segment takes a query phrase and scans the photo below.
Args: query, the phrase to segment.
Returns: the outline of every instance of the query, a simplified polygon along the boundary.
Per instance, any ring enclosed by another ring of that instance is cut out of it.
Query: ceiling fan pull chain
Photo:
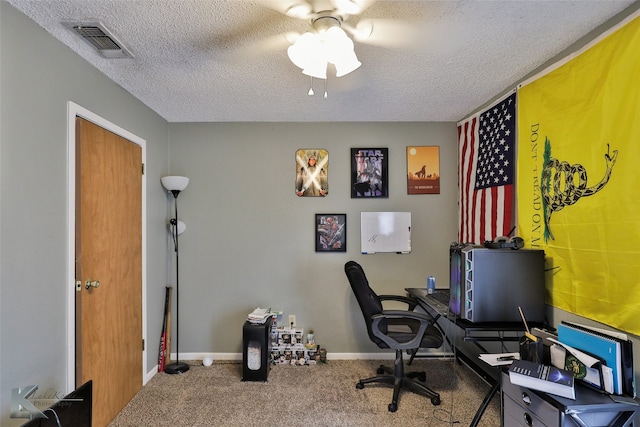
[[[311,76],[310,79],[311,79],[310,88],[308,92],[309,97],[314,95],[313,86],[313,76]]]

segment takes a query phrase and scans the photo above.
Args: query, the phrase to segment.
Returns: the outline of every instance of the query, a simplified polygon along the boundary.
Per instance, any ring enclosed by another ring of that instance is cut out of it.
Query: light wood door
[[[76,291],[76,385],[93,379],[93,427],[106,426],[130,400],[142,386],[142,164],[142,151],[141,147],[84,119],[76,118],[76,281],[80,281],[80,291]]]

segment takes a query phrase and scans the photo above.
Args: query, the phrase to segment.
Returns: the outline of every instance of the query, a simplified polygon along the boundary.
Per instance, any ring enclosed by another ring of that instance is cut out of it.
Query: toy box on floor
[[[272,329],[271,334],[271,355],[272,363],[277,364],[304,365],[316,364],[318,360],[318,345],[312,342],[303,343],[303,328],[297,328],[278,327]]]

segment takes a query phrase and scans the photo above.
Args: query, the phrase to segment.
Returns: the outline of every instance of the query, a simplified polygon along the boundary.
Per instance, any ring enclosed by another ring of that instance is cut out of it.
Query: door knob
[[[94,288],[95,288],[99,287],[100,283],[99,281],[93,281],[90,279],[85,282],[85,287],[87,290],[93,287]]]

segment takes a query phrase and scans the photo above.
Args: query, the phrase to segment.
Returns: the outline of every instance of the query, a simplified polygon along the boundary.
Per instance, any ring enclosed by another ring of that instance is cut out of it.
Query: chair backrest
[[[345,265],[345,272],[354,294],[362,312],[370,339],[379,346],[383,348],[389,347],[381,340],[373,335],[372,330],[372,316],[382,313],[383,309],[382,304],[378,296],[370,287],[365,274],[361,266],[356,261],[348,261]]]

